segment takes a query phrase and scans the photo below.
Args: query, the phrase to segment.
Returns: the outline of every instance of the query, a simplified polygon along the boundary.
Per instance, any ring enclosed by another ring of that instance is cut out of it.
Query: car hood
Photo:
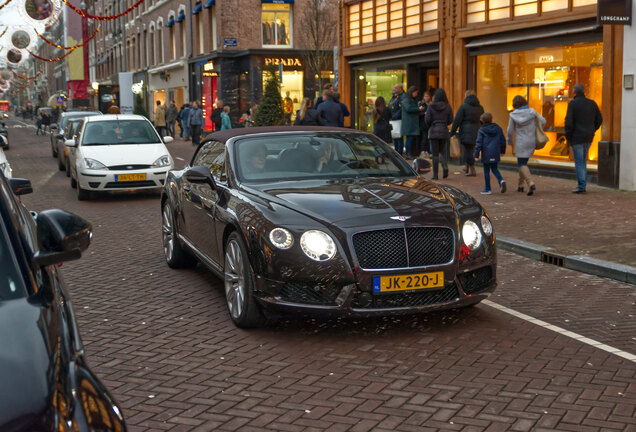
[[[263,200],[273,202],[304,214],[328,225],[336,225],[342,228],[384,226],[391,225],[393,220],[396,224],[419,225],[456,225],[456,213],[454,204],[437,185],[421,178],[377,178],[356,180],[311,180],[259,185],[250,185],[247,190],[257,195]]]
[[[81,146],[81,155],[86,158],[94,159],[107,166],[126,165],[126,164],[137,165],[151,165],[160,157],[169,153],[166,147],[162,142],[155,144],[139,144],[97,145]]]
[[[54,354],[49,355],[49,351],[57,351],[58,335],[47,332],[45,310],[31,304],[25,298],[0,302],[0,383],[0,430],[11,430],[40,416],[48,409],[55,386],[55,373]]]

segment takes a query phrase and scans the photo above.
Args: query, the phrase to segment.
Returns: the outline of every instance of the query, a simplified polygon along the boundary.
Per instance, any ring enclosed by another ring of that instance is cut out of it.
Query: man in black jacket
[[[214,124],[214,130],[216,131],[220,131],[221,129],[221,123],[222,121],[221,116],[221,112],[223,112],[223,101],[217,98],[216,103],[216,107],[212,112],[210,116],[211,119]]]
[[[574,98],[568,105],[565,121],[565,135],[568,142],[572,147],[578,184],[572,192],[578,194],[586,192],[586,164],[588,152],[596,131],[602,125],[602,116],[597,105],[593,100],[586,98],[584,94],[585,90],[584,86],[579,83],[574,86]]]

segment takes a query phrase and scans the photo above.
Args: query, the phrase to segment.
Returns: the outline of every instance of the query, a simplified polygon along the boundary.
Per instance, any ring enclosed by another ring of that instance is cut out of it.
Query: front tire
[[[162,238],[165,258],[169,267],[174,268],[187,268],[196,265],[196,259],[189,254],[182,246],[177,236],[174,221],[174,214],[169,203],[165,203],[162,209]]]
[[[57,151],[52,141],[51,143],[52,157],[57,157]]]
[[[90,196],[90,191],[83,189],[79,183],[80,182],[76,182],[77,190],[77,197],[79,201],[84,201],[89,200]]]
[[[264,326],[264,318],[253,296],[254,286],[254,276],[248,258],[247,250],[241,237],[236,231],[229,235],[225,248],[224,273],[224,282],[227,306],[230,317],[236,326],[240,328],[252,328]]]
[[[58,154],[57,160],[58,162],[58,169],[61,171],[65,170],[64,157],[62,154]]]
[[[67,158],[65,158],[65,166],[66,176],[69,177],[70,177],[70,168],[69,159]]]

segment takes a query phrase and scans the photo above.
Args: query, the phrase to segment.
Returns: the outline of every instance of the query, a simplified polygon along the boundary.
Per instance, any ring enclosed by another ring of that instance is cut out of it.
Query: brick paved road
[[[35,211],[58,206],[80,214],[94,224],[94,242],[81,260],[64,264],[63,270],[71,291],[90,363],[121,404],[131,431],[237,430],[422,431],[434,430],[491,431],[563,430],[567,431],[636,430],[636,364],[482,304],[472,309],[396,319],[348,320],[287,320],[258,331],[237,330],[228,320],[220,281],[204,269],[174,271],[165,266],[161,247],[158,196],[154,194],[131,194],[102,197],[95,201],[78,202],[63,173],[58,171],[44,138],[34,136],[33,129],[11,129],[12,149],[8,154],[16,175],[32,178],[36,192],[23,200]],[[636,354],[635,287],[555,267],[503,252],[499,254],[501,285],[492,301],[625,351]],[[187,142],[170,145],[174,155],[186,159],[193,151]]]

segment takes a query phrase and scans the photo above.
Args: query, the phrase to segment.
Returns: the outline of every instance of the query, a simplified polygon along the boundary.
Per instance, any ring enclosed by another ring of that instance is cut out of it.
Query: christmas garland
[[[89,14],[69,3],[68,0],[62,0],[68,7],[78,14],[85,18],[96,20],[104,21],[113,20],[121,17],[127,14],[138,7],[145,0],[139,0],[126,10],[119,14],[107,16],[97,16]]]

